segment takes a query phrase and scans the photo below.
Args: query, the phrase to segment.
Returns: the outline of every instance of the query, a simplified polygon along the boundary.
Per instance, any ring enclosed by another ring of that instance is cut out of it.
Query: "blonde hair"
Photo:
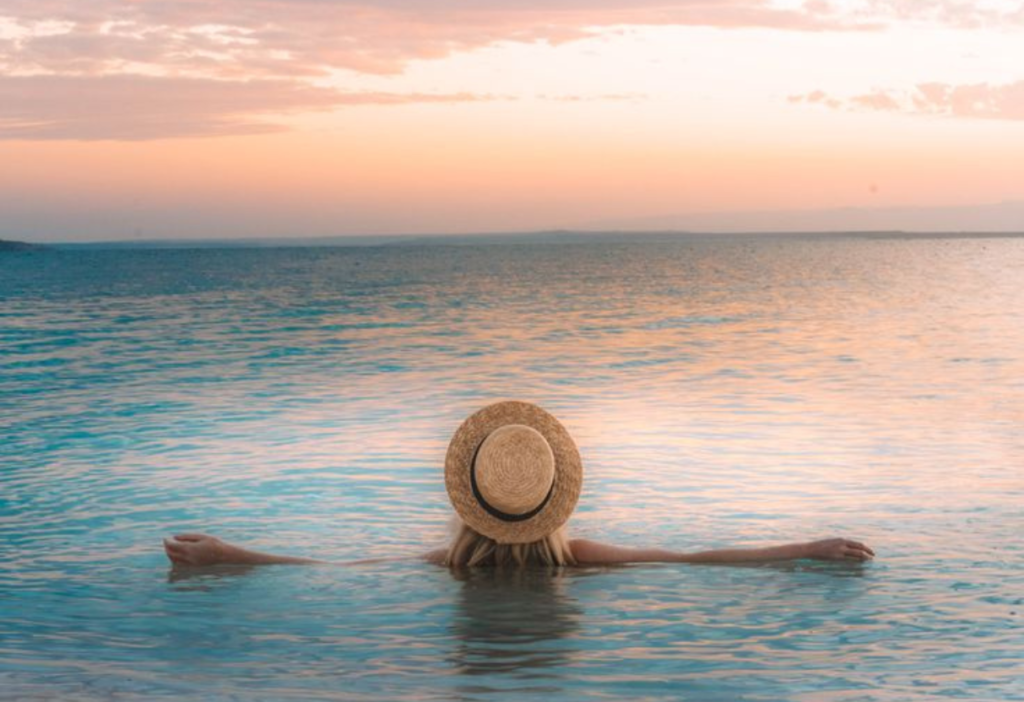
[[[482,566],[509,567],[577,565],[573,555],[565,526],[563,526],[540,540],[528,543],[501,544],[488,537],[480,534],[461,521],[442,564],[451,568]]]

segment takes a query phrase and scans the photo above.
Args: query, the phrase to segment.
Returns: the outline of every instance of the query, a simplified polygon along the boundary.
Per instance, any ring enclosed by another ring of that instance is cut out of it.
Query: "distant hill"
[[[48,248],[47,246],[25,242],[0,239],[0,251],[14,251],[35,250]]]
[[[578,228],[623,231],[690,231],[710,233],[758,233],[883,232],[953,234],[974,232],[1019,234],[1024,232],[1024,201],[1006,201],[1001,203],[937,207],[854,207],[829,209],[698,212],[652,217],[633,218],[583,223]]]

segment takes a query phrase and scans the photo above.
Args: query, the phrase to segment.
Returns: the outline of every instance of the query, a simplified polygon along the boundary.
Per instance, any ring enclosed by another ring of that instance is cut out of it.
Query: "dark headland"
[[[0,239],[0,252],[7,251],[17,251],[40,250],[48,248],[48,246],[26,242]]]

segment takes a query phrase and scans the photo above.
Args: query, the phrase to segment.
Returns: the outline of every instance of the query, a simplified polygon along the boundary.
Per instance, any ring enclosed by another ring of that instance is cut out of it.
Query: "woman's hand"
[[[172,539],[164,539],[163,544],[168,557],[175,565],[189,566],[236,565],[292,564],[315,564],[324,562],[313,559],[257,552],[231,544],[209,535],[192,533],[175,535]]]
[[[806,553],[804,557],[821,560],[846,561],[855,561],[862,562],[870,559],[875,555],[872,549],[860,542],[842,538],[832,538],[811,542],[805,544]]]
[[[176,565],[195,566],[207,566],[241,562],[232,556],[239,549],[213,536],[192,533],[175,535],[172,539],[163,539],[165,551],[172,563]]]

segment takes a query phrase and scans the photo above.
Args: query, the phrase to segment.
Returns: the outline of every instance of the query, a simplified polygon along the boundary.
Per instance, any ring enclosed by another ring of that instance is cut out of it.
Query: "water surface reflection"
[[[200,699],[212,688],[227,699],[451,699],[479,694],[500,699],[536,681],[560,699],[886,700],[1023,698],[1024,486],[1024,239],[813,239],[774,237],[524,246],[437,246],[215,251],[61,251],[0,257],[0,689],[14,698]],[[537,402],[560,418],[580,445],[587,475],[572,534],[620,543],[694,549],[844,534],[871,543],[880,559],[861,571],[823,568],[641,568],[507,585],[413,565],[347,570],[273,568],[199,576],[168,573],[159,540],[170,532],[206,531],[258,549],[341,560],[420,552],[443,543],[450,514],[441,477],[446,442],[461,419],[485,403],[513,396]]]
[[[564,666],[577,648],[572,639],[579,628],[583,610],[567,592],[568,575],[564,570],[537,568],[519,571],[505,571],[493,569],[466,569],[452,572],[460,584],[452,626],[452,635],[456,645],[452,661],[460,674],[474,676],[500,674],[528,681],[540,681],[550,674],[543,669]]]

